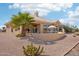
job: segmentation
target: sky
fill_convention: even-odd
[[[7,22],[11,20],[12,15],[15,15],[19,12],[28,12],[32,14],[34,13],[32,12],[38,11],[39,12],[39,16],[43,18],[47,19],[51,21],[55,20],[59,20],[60,22],[64,24],[77,25],[79,28],[79,3],[0,3],[0,28],[2,26]]]

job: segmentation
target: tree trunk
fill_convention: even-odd
[[[13,32],[13,28],[11,28],[11,32]]]
[[[23,37],[26,36],[26,30],[24,25],[23,25],[21,30],[21,34]]]

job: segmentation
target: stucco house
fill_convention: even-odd
[[[36,12],[31,15],[35,18],[32,20],[35,20],[35,22],[33,22],[33,25],[34,27],[30,29],[25,29],[28,31],[26,32],[35,33],[57,33],[61,32],[64,33],[64,30],[62,25],[60,21],[58,20],[53,21],[55,20],[51,21],[50,21],[46,19],[39,17],[37,12]],[[6,24],[7,30],[8,31],[12,31],[10,25]],[[21,29],[20,27],[18,31],[20,32],[21,30]],[[12,30],[15,31],[16,31],[18,30]]]

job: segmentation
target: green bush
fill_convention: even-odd
[[[27,47],[24,47],[23,45],[23,49],[24,55],[29,56],[40,56],[44,51],[44,47],[40,47],[40,45],[38,48],[36,47],[32,44],[31,45],[27,45]]]

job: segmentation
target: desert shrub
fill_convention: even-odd
[[[22,34],[17,34],[16,37],[24,37],[24,35]]]
[[[6,30],[2,30],[2,32],[6,32]]]
[[[73,37],[76,37],[76,35],[73,35]]]
[[[27,47],[24,47],[23,45],[23,49],[24,55],[29,56],[40,56],[44,51],[44,47],[39,47],[41,46],[37,47],[33,45],[32,43],[31,45],[27,45]]]

